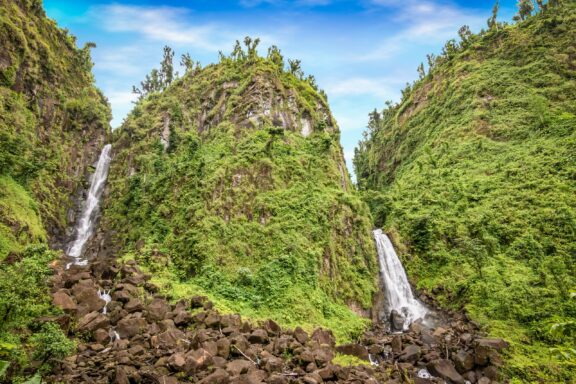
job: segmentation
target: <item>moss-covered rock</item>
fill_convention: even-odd
[[[225,58],[218,64],[190,71],[161,94],[153,92],[137,104],[115,136],[114,157],[109,178],[109,190],[102,221],[105,229],[117,231],[113,243],[153,271],[156,279],[176,296],[195,290],[209,295],[221,308],[236,311],[254,318],[273,318],[285,324],[331,324],[340,335],[349,337],[360,330],[364,322],[348,308],[367,313],[376,287],[377,266],[368,209],[355,193],[344,163],[338,129],[325,100],[309,83],[285,71],[272,60],[257,57]]]
[[[509,372],[526,380],[541,377],[547,382],[567,380],[569,363],[556,360],[548,351],[548,346],[564,342],[549,333],[551,324],[576,317],[576,304],[569,296],[576,283],[576,128],[576,7],[572,1],[560,6],[548,6],[546,10],[516,25],[496,25],[480,35],[466,36],[457,49],[450,43],[429,74],[406,90],[400,103],[372,116],[367,138],[361,142],[354,161],[359,184],[364,191],[378,224],[386,227],[407,249],[403,256],[409,274],[420,288],[432,291],[443,304],[457,308],[464,307],[493,333],[513,340]]]

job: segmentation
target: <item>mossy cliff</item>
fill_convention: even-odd
[[[253,318],[271,317],[285,324],[332,325],[341,337],[349,337],[359,331],[365,322],[352,312],[368,314],[377,285],[377,264],[368,209],[355,193],[344,163],[338,129],[325,100],[315,89],[313,83],[284,70],[281,56],[258,57],[252,49],[248,54],[239,52],[203,69],[193,68],[162,93],[151,93],[140,101],[115,134],[114,157],[109,176],[109,189],[102,220],[103,229],[116,231],[111,242],[154,272],[155,279],[177,297],[188,292],[203,292],[216,302],[220,309],[235,311]]]
[[[432,69],[404,91],[402,101],[370,116],[369,131],[357,150],[354,162],[359,185],[371,207],[377,224],[385,227],[402,247],[405,265],[418,288],[432,292],[444,305],[464,307],[492,333],[513,340],[513,346],[507,369],[511,375],[525,379],[541,377],[547,382],[569,380],[570,354],[557,357],[548,347],[569,346],[572,340],[550,332],[553,323],[575,322],[576,303],[570,296],[576,284],[576,7],[572,1],[554,7],[552,1],[544,10],[514,25],[495,23],[480,35],[472,35],[465,29],[461,30],[462,41],[449,41],[442,56],[431,60]]]
[[[69,211],[74,208],[74,195],[85,181],[86,167],[96,160],[101,145],[109,131],[110,110],[107,101],[95,87],[91,73],[90,44],[81,50],[75,46],[75,38],[46,17],[39,1],[16,1],[0,0],[0,210],[0,260],[12,252],[19,252],[29,242],[43,242],[63,236],[70,218]]]

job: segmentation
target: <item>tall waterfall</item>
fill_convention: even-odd
[[[76,233],[76,237],[70,246],[67,253],[71,257],[76,258],[75,264],[83,264],[86,262],[80,259],[86,243],[94,233],[96,219],[97,219],[100,201],[104,188],[111,159],[109,153],[112,145],[108,144],[104,146],[100,155],[95,172],[92,176],[88,196],[84,204],[81,218],[77,224]]]
[[[403,328],[406,329],[414,321],[419,318],[423,318],[427,311],[426,307],[414,298],[411,288],[404,269],[398,257],[390,240],[387,235],[383,233],[381,229],[376,229],[373,232],[377,247],[379,259],[381,274],[384,286],[384,290],[387,302],[387,308],[389,312],[395,310],[404,316],[404,323]]]

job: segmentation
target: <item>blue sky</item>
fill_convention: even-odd
[[[417,78],[416,69],[420,62],[426,62],[426,53],[439,53],[446,40],[457,36],[457,29],[466,23],[475,33],[485,26],[493,5],[493,1],[395,0],[364,0],[358,1],[336,0],[254,0],[122,1],[43,0],[48,15],[77,36],[80,46],[90,40],[98,45],[93,51],[94,71],[97,83],[110,100],[113,111],[113,127],[118,127],[132,106],[132,85],[137,85],[151,69],[157,66],[162,56],[162,47],[166,44],[175,49],[177,58],[186,51],[203,64],[217,61],[219,49],[228,54],[236,39],[241,40],[247,35],[261,38],[261,54],[272,44],[279,46],[286,58],[301,59],[304,71],[315,76],[320,87],[327,92],[330,105],[342,132],[342,143],[349,168],[354,149],[366,125],[368,112],[376,108],[381,109],[386,100],[398,101],[402,87]],[[510,20],[515,11],[515,0],[502,0],[500,4],[499,20]]]

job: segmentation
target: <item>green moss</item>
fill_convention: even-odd
[[[335,357],[333,358],[332,363],[338,365],[345,367],[356,366],[370,366],[370,362],[361,359],[355,356],[337,353]]]
[[[567,52],[573,52],[574,41],[571,37],[576,27],[575,9],[572,3],[552,8],[517,25],[507,25],[474,37],[474,45],[459,50],[451,59],[442,56],[426,78],[417,82],[406,92],[400,106],[392,106],[370,120],[371,130],[357,151],[354,162],[359,183],[378,223],[396,234],[397,242],[406,246],[403,258],[409,274],[419,289],[434,291],[442,304],[456,308],[465,308],[493,334],[510,339],[513,343],[507,366],[510,377],[531,380],[538,377],[547,382],[563,381],[573,377],[566,363],[558,360],[547,350],[554,345],[574,342],[553,337],[548,333],[552,323],[576,317],[576,306],[568,298],[569,290],[576,285],[576,178],[576,136],[574,114],[576,110],[575,68]]]

